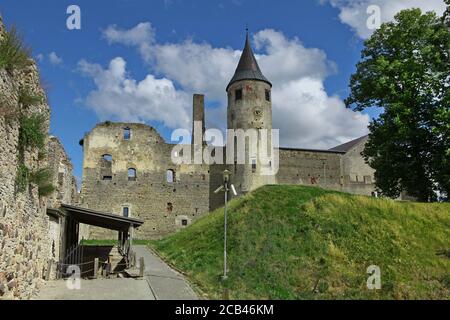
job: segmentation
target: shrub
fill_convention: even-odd
[[[36,95],[32,93],[29,89],[30,88],[20,88],[18,94],[18,99],[19,105],[21,105],[25,107],[30,107],[28,106],[37,105],[43,103],[44,98],[40,95]]]
[[[20,164],[17,171],[16,180],[16,187],[19,192],[24,192],[26,189],[28,184],[30,172],[28,168],[23,164]]]
[[[24,45],[22,40],[17,31],[13,26],[10,31],[6,33],[0,43],[0,69],[6,69],[9,73],[14,69],[22,69],[30,65],[30,49]]]
[[[55,189],[51,182],[52,182],[52,175],[51,171],[47,168],[43,169],[40,169],[30,174],[29,181],[31,183],[37,184],[38,188],[39,196],[47,196],[51,194]]]
[[[44,149],[46,135],[45,134],[43,124],[44,126],[45,119],[43,115],[35,114],[37,115],[25,116],[21,116],[20,118],[19,141],[19,145],[22,151],[29,147],[36,147],[40,149]]]

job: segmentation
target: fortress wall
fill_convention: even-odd
[[[84,150],[83,181],[81,195],[81,206],[96,210],[122,215],[124,206],[129,208],[131,217],[135,217],[145,221],[144,225],[134,234],[134,238],[153,239],[158,238],[183,228],[183,219],[189,224],[199,216],[209,211],[209,166],[195,165],[173,165],[171,159],[172,145],[166,143],[153,128],[140,124],[110,123],[103,123],[94,128],[84,139]],[[96,239],[117,239],[117,232],[94,227],[90,227],[89,237]],[[102,157],[105,153],[112,155],[111,180],[103,180],[102,173]],[[136,181],[129,181],[128,174],[128,168],[135,168],[137,172]],[[170,169],[175,171],[175,182],[167,182],[167,172]],[[124,128],[129,128],[131,132],[131,140],[125,140],[123,136]]]
[[[290,184],[313,185],[334,188],[339,187],[341,174],[340,169],[340,162],[341,154],[337,153],[308,151],[292,149],[280,149],[279,153],[280,159],[280,167],[277,176],[277,180],[278,184]]]
[[[16,177],[19,165],[18,157],[19,124],[18,117],[11,113],[18,106],[18,88],[27,84],[35,92],[42,93],[39,83],[39,76],[34,64],[23,72],[10,74],[4,70],[0,70],[1,113],[0,118],[0,255],[0,299],[29,298],[36,292],[41,283],[44,269],[50,256],[50,248],[48,234],[48,220],[45,199],[39,198],[36,186],[31,185],[23,192],[16,191]],[[35,170],[45,165],[45,161],[39,161],[37,150],[25,151],[24,163],[31,170]],[[46,103],[24,109],[25,114],[39,113],[49,119],[49,107]],[[44,126],[48,132],[48,120]]]
[[[5,70],[0,70],[0,299],[29,299],[38,291],[47,268],[48,260],[55,258],[54,251],[58,252],[57,243],[55,248],[52,247],[51,235],[59,233],[61,228],[55,220],[52,226],[47,213],[47,201],[56,196],[52,195],[48,198],[39,196],[38,186],[33,183],[28,184],[25,191],[19,192],[16,186],[16,178],[19,166],[19,139],[20,115],[29,116],[38,114],[44,117],[43,130],[47,135],[50,124],[50,107],[46,101],[32,106],[24,106],[19,104],[19,90],[26,88],[32,95],[46,97],[45,93],[40,83],[39,73],[34,61],[30,60],[30,65],[20,71],[14,70],[9,72]],[[54,155],[52,149],[40,154],[36,147],[25,150],[23,164],[32,172],[49,167],[52,172],[51,159]],[[5,30],[0,16],[0,40],[4,35]],[[61,145],[59,155],[64,151]]]
[[[75,204],[78,202],[77,183],[73,173],[73,166],[63,146],[57,137],[51,136],[48,140],[47,146],[48,166],[52,173],[52,183],[56,189],[52,195],[48,197],[48,206],[54,208],[59,208],[61,204]]]

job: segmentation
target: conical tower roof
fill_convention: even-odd
[[[249,35],[247,31],[245,46],[238,65],[234,75],[227,87],[227,91],[230,86],[235,82],[243,80],[256,80],[265,82],[272,86],[270,82],[262,73],[259,67],[250,44]]]

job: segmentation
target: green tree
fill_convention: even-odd
[[[379,118],[372,121],[369,127],[370,131],[368,143],[363,155],[370,166],[374,168],[377,187],[385,196],[398,197],[403,190],[421,201],[430,201],[435,199],[436,190],[450,195],[450,58],[450,32],[443,19],[430,12],[424,14],[418,9],[400,11],[393,22],[383,24],[365,43],[361,59],[350,81],[351,94],[346,101],[347,106],[359,111],[372,107],[377,107],[383,110]]]

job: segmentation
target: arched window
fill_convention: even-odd
[[[174,183],[176,180],[175,171],[171,169],[169,169],[168,171],[167,169],[166,175],[166,179],[168,183]]]
[[[132,168],[129,168],[128,171],[128,181],[136,181],[137,176],[136,173],[137,172],[136,169]]]
[[[112,180],[112,162],[113,158],[112,155],[108,154],[104,154],[102,157],[101,162],[101,174],[102,180]]]

